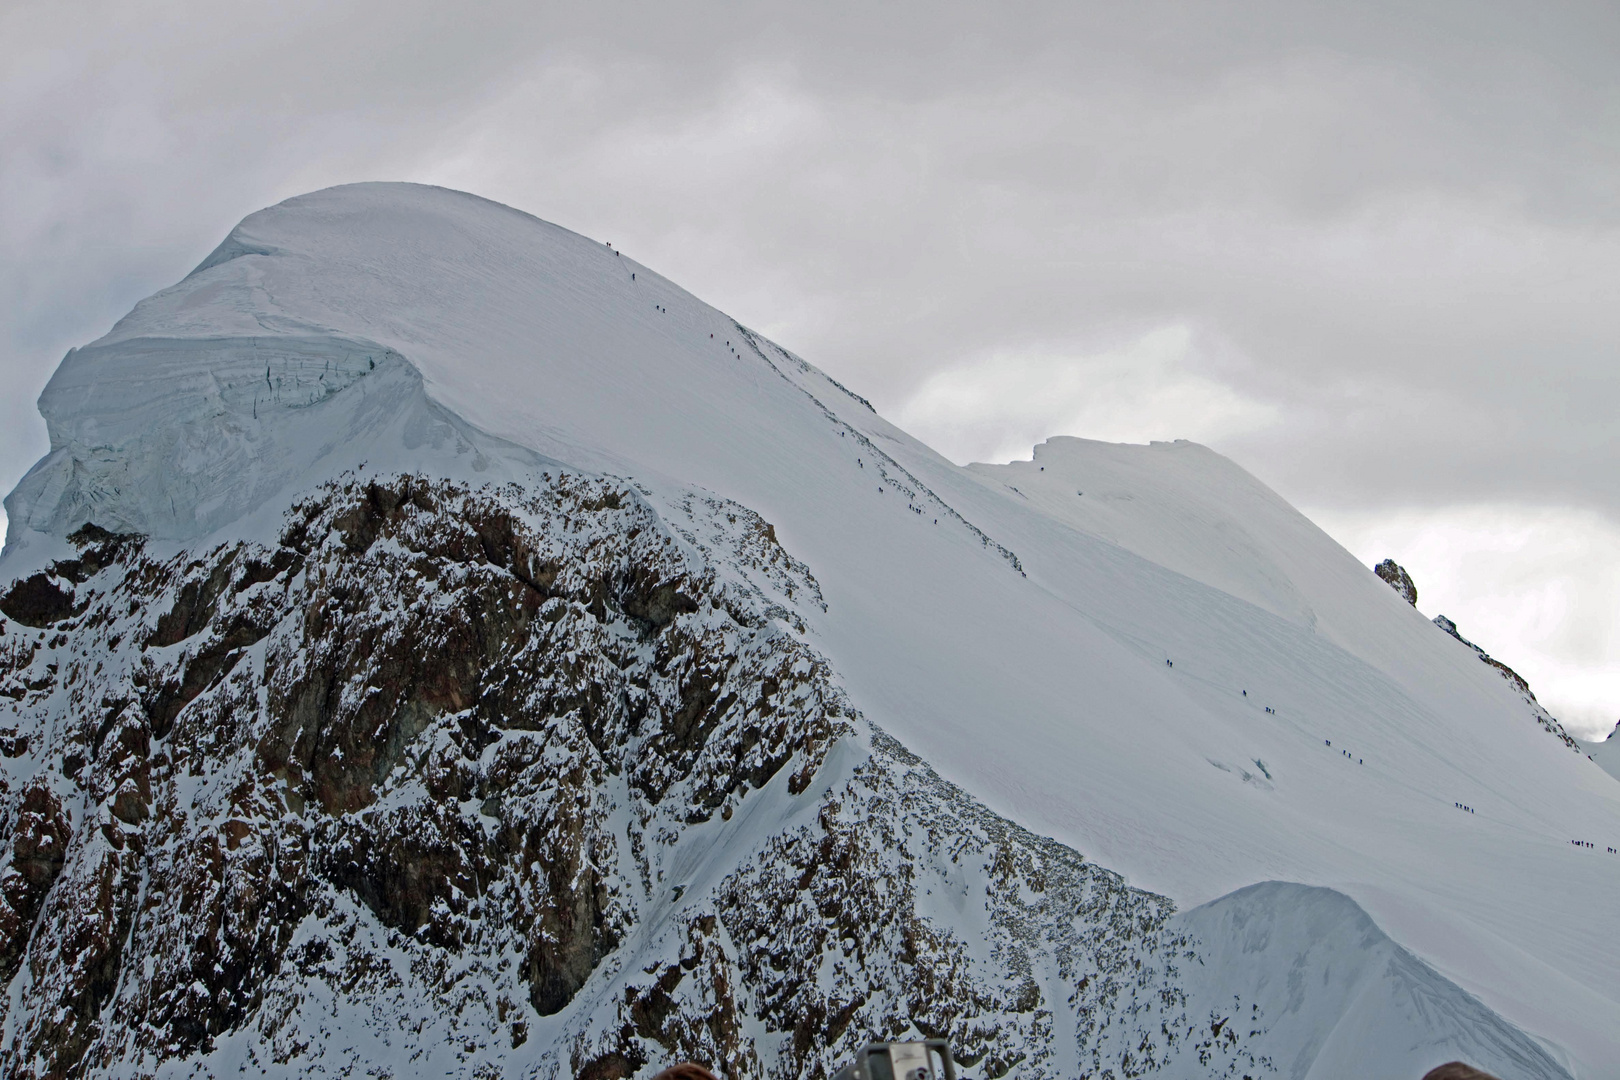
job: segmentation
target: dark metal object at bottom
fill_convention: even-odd
[[[856,1053],[855,1059],[836,1073],[833,1080],[957,1080],[952,1055],[945,1039],[869,1043]]]

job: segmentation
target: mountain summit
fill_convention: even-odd
[[[474,196],[416,185],[363,184],[305,195],[247,217],[188,278],[142,302],[102,339],[68,353],[40,400],[52,448],[6,500],[11,528],[0,564],[0,1073],[20,1077],[305,1075],[643,1077],[680,1056],[711,1062],[729,1077],[822,1077],[869,1037],[946,1036],[973,1077],[1414,1075],[1458,1057],[1506,1077],[1620,1076],[1620,945],[1600,933],[1620,868],[1620,785],[1546,729],[1521,694],[1251,475],[1201,445],[1050,439],[1027,462],[959,468],[884,420],[855,392],[610,247]]]

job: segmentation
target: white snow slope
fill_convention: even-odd
[[[809,631],[864,714],[994,809],[1190,907],[1264,880],[1331,888],[1260,887],[1183,916],[1203,927],[1216,975],[1258,999],[1319,966],[1322,989],[1276,1030],[1282,1076],[1397,1075],[1450,1046],[1509,1045],[1517,1033],[1456,1030],[1495,1012],[1535,1039],[1492,1058],[1503,1070],[1546,1053],[1577,1077],[1620,1077],[1620,858],[1620,782],[1542,730],[1513,688],[1266,487],[1218,454],[1189,443],[1117,446],[1064,438],[1037,447],[1034,462],[959,468],[878,416],[861,398],[634,261],[601,244],[476,197],[413,185],[356,185],[303,196],[248,217],[190,277],[142,303],[103,339],[69,354],[41,398],[53,449],[7,500],[11,528],[1,571],[9,578],[55,551],[64,532],[87,520],[180,543],[220,532],[252,533],[296,491],[359,461],[489,479],[518,474],[532,454],[635,479],[659,496],[694,483],[757,510],[820,581],[828,606]],[[1242,936],[1258,919],[1278,926],[1257,951]]]

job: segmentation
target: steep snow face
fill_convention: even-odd
[[[814,570],[827,606],[804,614],[807,634],[862,714],[991,808],[1187,904],[1266,879],[1331,886],[1356,900],[1396,942],[1562,1054],[1578,1076],[1612,1076],[1620,1047],[1620,943],[1576,929],[1608,921],[1620,876],[1620,784],[1542,729],[1515,690],[1253,478],[1205,449],[1185,444],[1114,448],[1055,439],[1031,463],[961,470],[897,429],[824,374],[606,246],[468,195],[405,185],[363,185],[310,194],[252,216],[188,279],[142,303],[104,339],[71,355],[43,398],[54,450],[13,494],[4,579],[36,571],[76,523],[116,521],[180,541],[280,527],[277,501],[356,461],[474,479],[514,475],[543,459],[635,478],[651,506],[673,515],[692,485],[761,513],[785,548]],[[217,448],[262,463],[249,499],[192,447]],[[327,395],[327,363],[364,346],[385,361]],[[265,405],[279,369],[257,357],[278,353],[289,392]],[[373,390],[398,377],[400,392],[382,409]],[[170,378],[150,378],[157,362],[179,365]]]

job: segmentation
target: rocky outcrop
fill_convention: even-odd
[[[1484,650],[1461,635],[1455,622],[1443,615],[1437,615],[1433,620],[1434,624],[1446,633],[1473,650],[1482,661],[1494,669],[1506,680],[1531,708],[1532,716],[1543,729],[1561,740],[1568,747],[1578,753],[1582,752],[1576,740],[1567,733],[1559,721],[1555,718],[1537,701],[1526,680],[1511,668],[1487,654]]]
[[[1402,598],[1415,607],[1418,595],[1416,586],[1409,574],[1392,559],[1386,559],[1374,567],[1375,574],[1394,589]]]
[[[626,1077],[674,1056],[714,1061],[731,1077],[817,1077],[868,1036],[912,1031],[949,1036],[979,1076],[1146,1075],[1188,1054],[1249,1068],[1241,1043],[1211,1042],[1176,986],[1195,944],[1167,929],[1171,904],[988,812],[864,721],[848,703],[798,613],[822,602],[816,581],[752,511],[694,491],[660,515],[633,484],[555,471],[531,487],[474,488],[415,476],[347,477],[296,502],[274,544],[235,543],[158,558],[141,539],[87,527],[73,537],[80,553],[12,586],[0,643],[0,975],[6,978],[0,1072],[10,1077],[151,1076],[184,1061],[187,1075],[234,1075],[248,1064],[280,1076],[375,1070],[397,1075]]]

